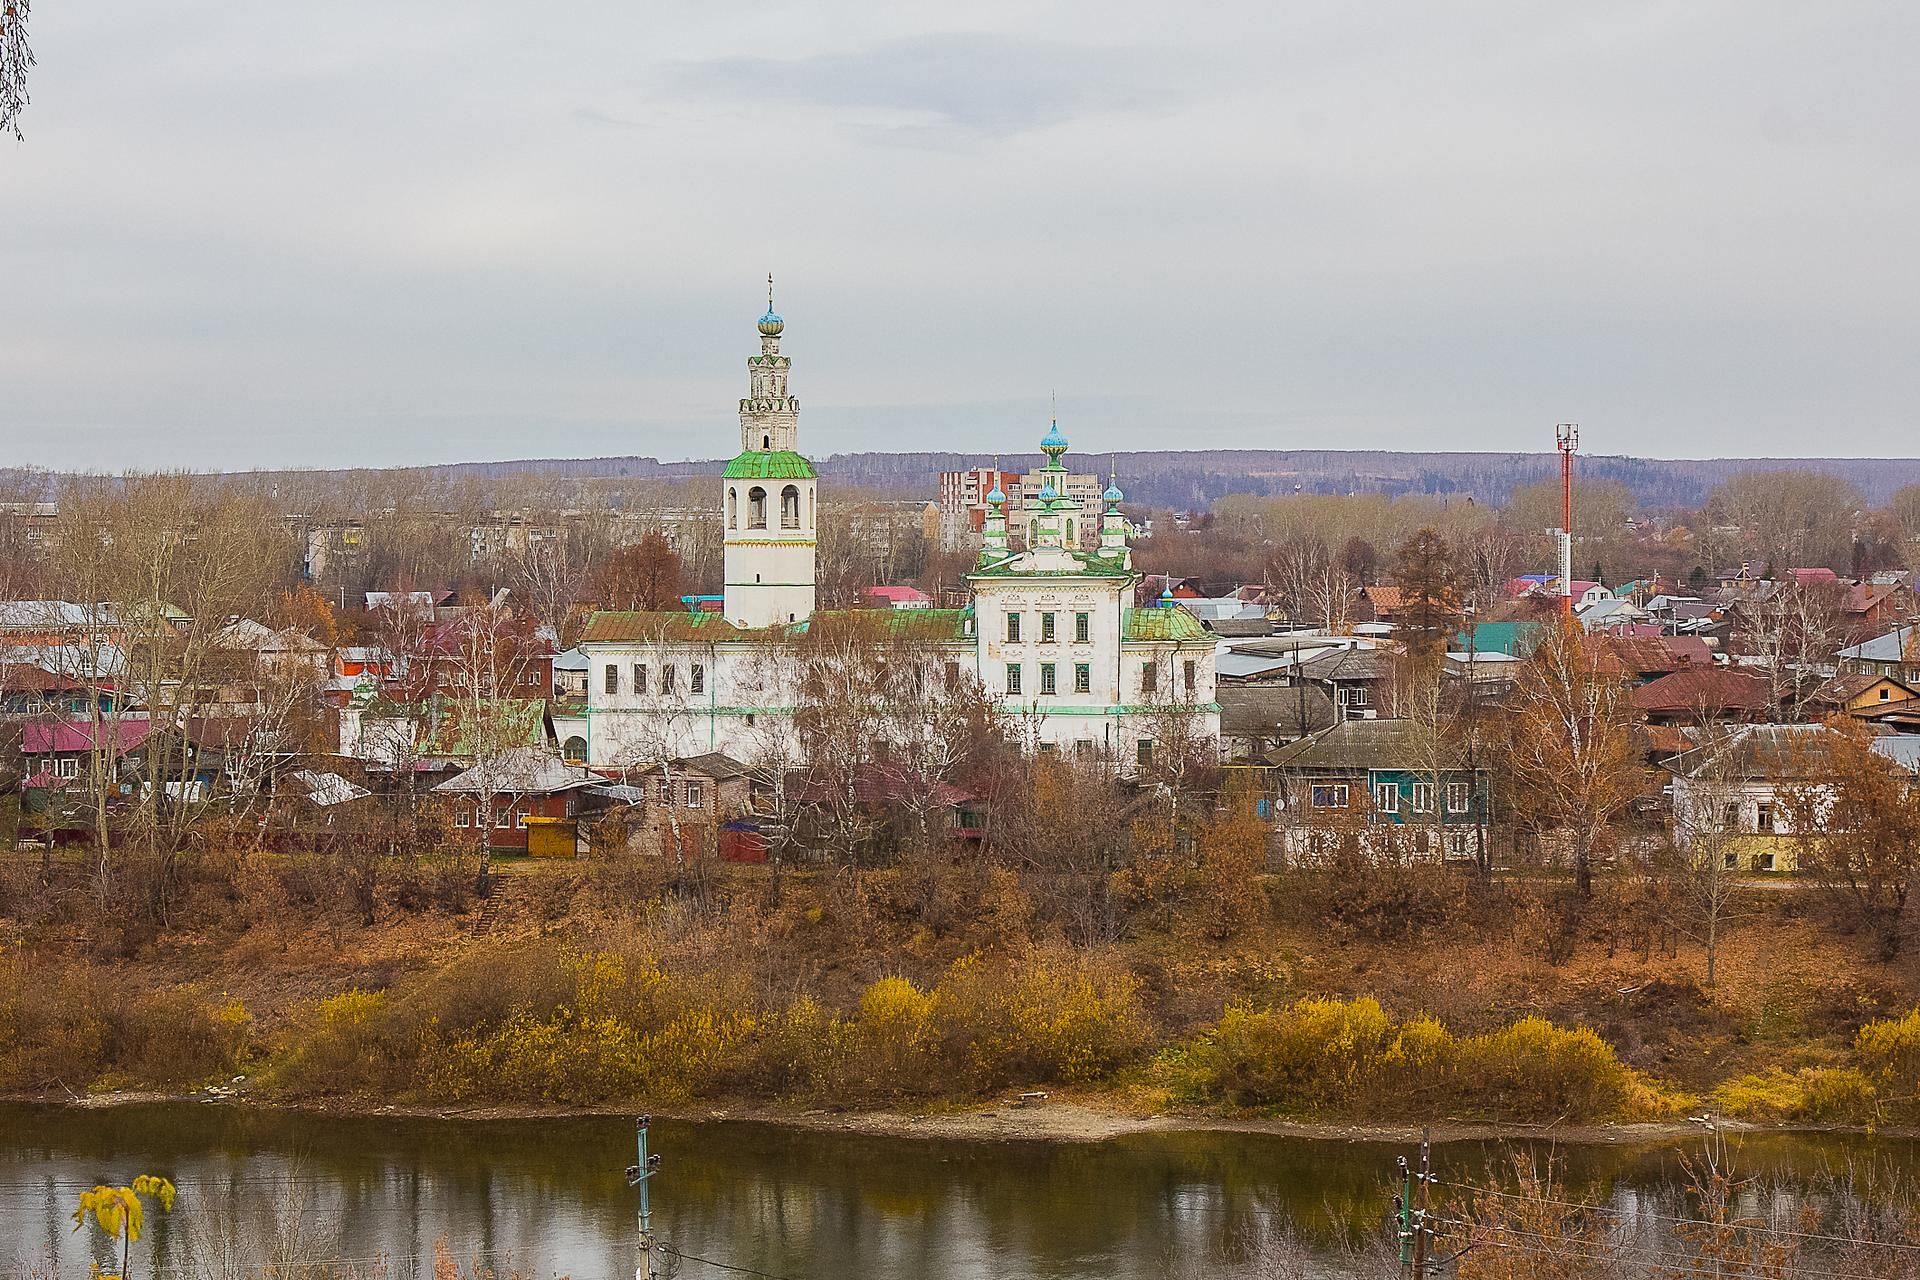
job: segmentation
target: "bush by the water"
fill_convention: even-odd
[[[228,1074],[238,1067],[248,1046],[250,1017],[241,1003],[188,986],[128,991],[109,968],[78,963],[34,966],[15,953],[0,957],[0,1092],[26,1092],[132,1084],[172,1087],[195,1085]]]
[[[869,1098],[979,1091],[1017,1082],[1081,1083],[1100,1079],[1147,1047],[1151,1032],[1133,975],[1097,956],[1061,948],[1031,948],[997,957],[963,957],[927,990],[897,975],[869,984],[851,1011],[837,1014],[807,996],[778,1008],[755,1002],[722,973],[677,973],[652,956],[596,951],[567,955],[539,945],[456,965],[403,996],[350,991],[313,1004],[289,1034],[273,1083],[291,1094],[398,1093],[428,1098],[582,1102],[621,1097],[680,1099],[745,1091]]]
[[[1372,997],[1349,1000],[1308,998],[1280,1010],[1230,1006],[1216,1029],[1189,1049],[1168,1057],[1164,1064],[1176,1087],[1191,1097],[1298,1116],[1412,1116],[1439,1113],[1503,1119],[1590,1119],[1670,1113],[1674,1105],[1618,1060],[1612,1049],[1588,1028],[1563,1028],[1534,1016],[1482,1035],[1459,1037],[1426,1015],[1397,1023]]]

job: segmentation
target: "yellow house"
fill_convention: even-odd
[[[1890,675],[1855,672],[1843,672],[1828,680],[1810,695],[1808,704],[1827,713],[1842,713],[1861,719],[1874,719],[1881,713],[1895,708],[1920,712],[1920,692]],[[1902,708],[1903,703],[1913,705]]]

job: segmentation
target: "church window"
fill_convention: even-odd
[[[1086,612],[1076,612],[1075,617],[1075,642],[1084,644],[1090,642],[1090,614]]]
[[[737,487],[730,487],[728,491],[728,501],[727,524],[728,528],[738,528],[738,492]]]
[[[632,677],[633,681],[633,690],[636,695],[645,695],[648,691],[648,669],[646,664],[636,663],[633,667]]]
[[[1066,545],[1073,546],[1077,543],[1075,522],[1072,518],[1068,518],[1066,522],[1065,541]]]
[[[697,694],[704,692],[705,674],[703,663],[692,663],[690,670],[690,688],[692,693]]]
[[[604,669],[604,693],[611,695],[617,695],[619,691],[619,672],[616,664],[607,664]]]
[[[1139,767],[1146,768],[1151,766],[1153,759],[1153,741],[1149,738],[1139,738],[1136,743],[1136,762]]]
[[[1021,639],[1021,613],[1009,611],[1006,616],[1006,639],[1008,643],[1019,643]]]
[[[1053,643],[1056,639],[1056,614],[1052,612],[1044,612],[1040,614],[1041,626],[1040,639],[1042,643]]]
[[[1074,665],[1074,692],[1080,694],[1086,694],[1091,692],[1090,674],[1090,664],[1082,663]]]
[[[1057,694],[1057,685],[1056,666],[1052,663],[1045,663],[1040,665],[1040,693],[1044,696]]]
[[[1150,697],[1156,695],[1158,691],[1158,664],[1154,661],[1147,661],[1142,664],[1141,671],[1141,695]]]
[[[1023,670],[1021,664],[1012,663],[1007,665],[1006,672],[1006,691],[1011,696],[1019,696],[1022,692],[1022,678]]]
[[[663,664],[660,683],[662,693],[668,695],[674,694],[676,686],[676,676],[677,668],[672,664]]]
[[[800,524],[800,504],[799,491],[795,485],[788,485],[783,488],[781,495],[781,528],[786,529],[797,529]]]
[[[1186,691],[1189,696],[1193,695],[1196,689],[1197,681],[1197,663],[1193,660],[1186,660],[1183,665],[1183,678]]]
[[[767,525],[767,495],[763,488],[756,486],[749,490],[748,499],[748,529],[765,529]]]
[[[763,450],[770,450],[771,448],[770,434],[763,434],[763,442],[762,446]]]

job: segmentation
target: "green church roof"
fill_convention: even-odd
[[[768,452],[749,450],[740,454],[727,463],[724,473],[724,479],[814,479],[815,472],[809,461],[799,453],[792,451],[774,451]]]
[[[1208,635],[1200,621],[1185,608],[1173,605],[1163,607],[1127,608],[1123,615],[1123,640],[1127,642],[1176,642],[1204,640]]]

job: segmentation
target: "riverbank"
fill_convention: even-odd
[[[1099,1105],[1098,1099],[1049,1099],[932,1107],[923,1110],[802,1108],[761,1105],[669,1106],[648,1110],[656,1118],[694,1123],[751,1123],[812,1132],[840,1132],[872,1137],[984,1142],[1096,1143],[1150,1132],[1235,1133],[1339,1143],[1417,1143],[1424,1135],[1439,1143],[1544,1139],[1574,1145],[1627,1145],[1667,1142],[1703,1132],[1695,1120],[1632,1122],[1612,1124],[1504,1124],[1442,1119],[1427,1124],[1314,1122],[1182,1112],[1141,1114]],[[131,1106],[187,1103],[260,1111],[366,1118],[381,1117],[485,1123],[632,1116],[642,1107],[511,1105],[458,1106],[382,1103],[347,1098],[292,1100],[261,1098],[234,1091],[174,1093],[125,1089],[90,1095],[17,1095],[0,1097],[0,1101],[98,1111]],[[1715,1116],[1713,1126],[1722,1133],[1748,1135],[1867,1134],[1886,1139],[1920,1139],[1920,1128],[1871,1129],[1844,1125],[1765,1124]]]

